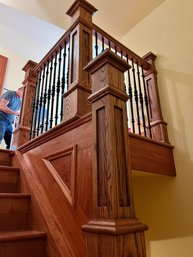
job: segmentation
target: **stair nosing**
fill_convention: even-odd
[[[36,231],[31,230],[27,230],[25,231],[18,231],[0,232],[0,242],[11,241],[27,240],[39,238],[46,238],[46,232]]]
[[[0,193],[0,198],[31,198],[31,195],[27,193]]]
[[[19,172],[20,169],[16,167],[5,165],[0,165],[0,170],[7,170],[17,172]]]

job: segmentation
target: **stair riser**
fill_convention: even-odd
[[[0,174],[0,193],[12,193],[17,192],[17,186],[18,172],[8,171],[2,171],[1,169]]]
[[[40,257],[45,256],[44,246],[45,240],[43,239],[32,239],[30,240],[11,241],[5,242],[0,242],[0,256],[5,257]]]
[[[0,230],[21,230],[27,228],[27,215],[29,203],[29,199],[18,199],[2,198],[4,199],[0,199]]]
[[[10,166],[11,164],[11,162],[10,153],[5,151],[0,151],[0,165]]]

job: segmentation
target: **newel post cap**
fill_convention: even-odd
[[[76,0],[67,11],[66,14],[72,17],[73,17],[76,11],[81,7],[82,7],[87,10],[87,11],[93,15],[97,10],[96,8],[87,1],[85,0]]]
[[[107,94],[110,94],[122,99],[122,100],[126,101],[128,100],[128,96],[125,91],[124,80],[124,72],[130,68],[130,67],[127,62],[111,51],[111,50],[107,49],[99,55],[87,65],[84,69],[85,70],[91,73],[92,85],[92,94],[88,99],[93,102]]]
[[[25,80],[34,76],[33,73],[34,68],[36,67],[37,63],[31,60],[29,60],[22,69],[25,73],[25,79],[23,83],[25,83]]]
[[[110,50],[108,49],[107,49],[104,51],[93,60],[89,62],[87,66],[83,69],[89,72],[92,74],[94,73],[102,67],[107,64],[109,64],[113,66],[122,72],[124,72],[130,68],[131,67],[127,62],[117,55]]]

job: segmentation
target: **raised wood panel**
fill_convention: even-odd
[[[84,235],[81,229],[82,225],[86,224],[92,215],[93,206],[91,201],[93,192],[92,183],[92,153],[93,149],[92,134],[92,120],[90,114],[78,120],[65,125],[65,123],[61,124],[50,131],[33,140],[20,148],[20,163],[22,168],[24,167],[25,173],[21,169],[22,179],[26,176],[25,180],[29,183],[32,193],[32,205],[39,206],[41,214],[32,213],[31,219],[34,225],[38,228],[42,226],[48,234],[50,250],[55,244],[58,251],[58,256],[72,257],[72,255],[80,257],[85,257],[85,240]],[[147,140],[142,137],[130,134],[131,159],[132,169],[142,170],[170,175],[168,172],[173,164],[169,163],[174,160],[167,157],[172,155],[172,148],[165,144],[156,143],[151,140]],[[55,174],[58,169],[62,172],[71,166],[71,172],[67,174],[67,178],[71,181],[72,171],[71,161],[74,150],[76,156],[73,164],[77,166],[75,180],[75,198],[76,208],[73,207],[56,179],[55,179],[49,166],[45,165],[45,160],[54,166]],[[116,110],[115,115],[118,120],[123,119],[120,110]],[[45,220],[45,224],[38,221],[42,214]],[[121,150],[121,143],[123,139],[119,138],[117,142]],[[104,116],[99,123],[104,128]],[[114,130],[122,130],[117,123]],[[68,164],[64,164],[65,157],[67,158]],[[119,183],[125,183],[121,177]],[[157,162],[155,157],[159,157],[160,162]],[[128,204],[121,200],[120,201],[123,205]],[[58,163],[64,157],[62,161],[63,165]],[[157,155],[154,154],[159,149]],[[66,187],[70,188],[70,183]],[[25,186],[21,184],[21,189]],[[57,250],[53,250],[55,255]],[[151,158],[153,153],[154,159]],[[102,134],[99,138],[103,138]],[[161,152],[165,152],[164,156]]]
[[[129,139],[130,145],[131,161],[132,169],[142,171],[160,174],[165,175],[174,176],[176,175],[175,166],[173,155],[173,146],[169,145],[169,144],[157,142],[137,135],[133,134],[130,133],[130,138]]]
[[[78,78],[78,59],[79,61],[78,56],[78,33],[77,28],[72,34],[72,50],[71,50],[72,52],[71,63],[72,61],[71,66],[71,77],[70,82],[73,83],[73,81],[77,80]]]
[[[126,207],[130,205],[130,199],[127,180],[128,182],[128,172],[126,158],[127,158],[126,154],[124,140],[125,142],[124,131],[124,127],[121,125],[124,124],[124,120],[123,109],[120,108],[116,106],[114,106],[115,118],[116,122],[115,123],[114,137],[116,138],[116,147],[117,145],[116,151],[116,155],[117,157],[120,152],[121,154],[119,160],[117,163],[117,180],[119,191],[119,206],[122,207]]]
[[[73,146],[63,150],[44,157],[43,160],[46,165],[63,192],[66,197],[72,206],[75,207],[76,178],[77,160],[77,146],[75,145]]]
[[[81,257],[85,256],[85,240],[83,231],[81,230],[81,226],[87,222],[92,212],[92,205],[91,201],[92,197],[92,170],[91,161],[92,157],[91,152],[91,121],[81,124],[77,128],[76,126],[67,131],[61,129],[59,125],[60,135],[56,133],[56,128],[54,129],[56,137],[52,138],[51,132],[50,136],[50,140],[42,141],[42,138],[48,136],[46,134],[39,138],[41,143],[38,146],[38,139],[35,139],[36,145],[33,149],[25,151],[23,146],[23,150],[22,166],[25,162],[28,171],[30,184],[37,197],[36,200],[38,203],[45,218],[49,232],[54,240],[62,256],[69,257],[74,256]],[[62,186],[58,182],[59,173],[63,171],[71,165],[71,174],[66,176],[75,184],[71,187],[74,187],[75,208],[73,207],[63,189],[64,183]],[[70,164],[65,166],[64,162],[65,158],[73,160],[75,161]],[[74,181],[72,178],[72,170],[76,167],[75,171],[76,175]],[[72,193],[66,186],[66,190]],[[61,163],[61,159],[63,164],[58,164],[57,161]],[[50,161],[50,165],[46,164]],[[49,168],[51,164],[52,169]],[[62,179],[60,181],[64,182]]]

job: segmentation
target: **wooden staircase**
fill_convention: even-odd
[[[33,231],[31,227],[28,214],[30,203],[30,194],[20,192],[19,187],[19,169],[15,167],[11,166],[11,161],[13,152],[6,150],[0,150],[0,257],[45,257],[45,245],[46,233],[38,231]]]

